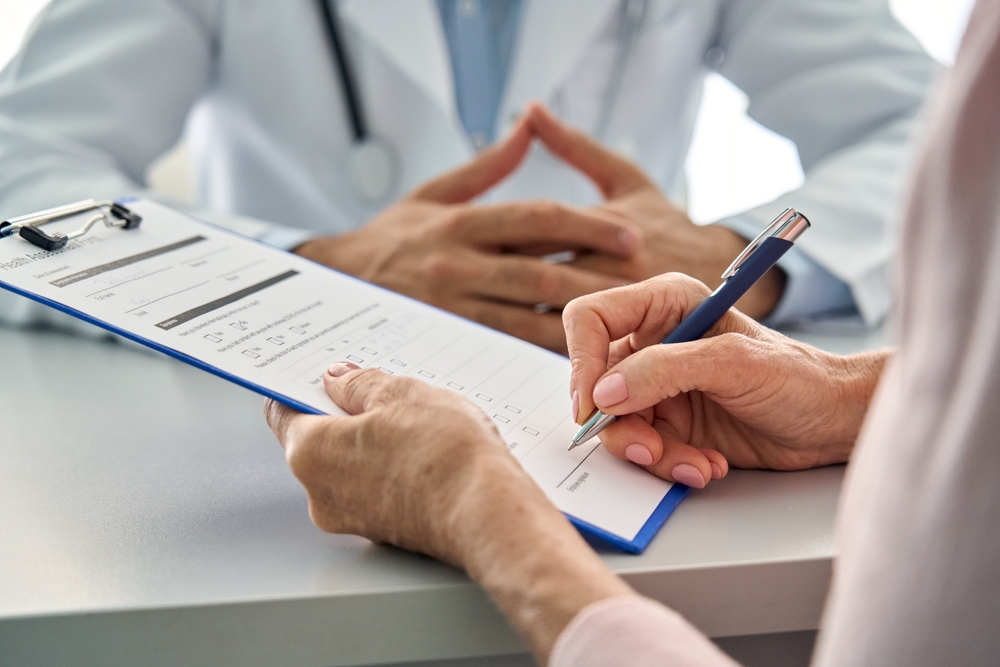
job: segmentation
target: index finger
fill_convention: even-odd
[[[708,288],[698,281],[682,274],[667,274],[643,282],[581,297],[570,302],[564,310],[563,320],[566,331],[568,351],[572,366],[570,389],[578,409],[574,419],[580,424],[594,412],[593,391],[595,384],[608,370],[609,351],[612,342],[628,337],[633,350],[661,341],[663,332],[671,330],[709,294]]]
[[[525,157],[531,144],[531,133],[526,119],[522,119],[505,139],[484,150],[468,162],[420,186],[409,194],[409,198],[427,200],[445,204],[460,203],[470,201],[481,194],[513,172]]]
[[[461,215],[458,233],[463,239],[476,244],[497,246],[506,248],[538,244],[552,244],[559,248],[587,249],[622,257],[629,257],[637,251],[641,244],[641,232],[637,225],[623,216],[597,208],[587,208],[546,201],[526,201],[468,207]]]
[[[642,187],[652,186],[652,182],[635,164],[606,148],[584,133],[560,122],[543,106],[537,103],[530,103],[526,109],[525,116],[528,120],[534,133],[553,154],[579,170],[594,182],[606,198],[614,198]]]
[[[283,449],[287,450],[293,440],[295,432],[310,421],[315,421],[318,417],[314,415],[307,415],[285,405],[271,398],[267,398],[264,403],[264,411],[266,422],[277,438]]]

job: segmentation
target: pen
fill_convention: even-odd
[[[684,319],[661,343],[668,344],[694,341],[700,338],[792,247],[794,242],[811,225],[807,218],[790,207],[782,213],[747,246],[722,275],[723,283]],[[616,420],[616,415],[606,415],[597,409],[592,416],[583,424],[571,442],[569,451],[588,441]]]

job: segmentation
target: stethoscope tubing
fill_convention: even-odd
[[[337,69],[338,77],[347,109],[354,141],[358,143],[363,142],[370,136],[361,104],[360,97],[353,69],[349,61],[337,10],[334,4],[337,0],[317,0],[333,55],[334,65]]]

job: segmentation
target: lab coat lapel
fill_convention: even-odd
[[[547,101],[559,84],[565,80],[573,66],[611,18],[615,9],[620,6],[622,0],[526,0],[523,18],[517,40],[516,53],[509,76],[500,118],[498,131],[502,134],[519,114],[525,103],[531,100]]]
[[[344,0],[338,6],[343,20],[354,28],[364,38],[376,46],[395,66],[418,86],[452,118],[457,118],[453,79],[449,55],[438,11],[433,0]]]

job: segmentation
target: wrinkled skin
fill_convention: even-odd
[[[660,477],[700,487],[725,475],[729,466],[793,470],[843,462],[848,460],[889,352],[868,352],[844,357],[827,353],[774,332],[732,308],[700,341],[662,346],[661,340],[710,293],[707,287],[686,275],[668,274],[645,282],[583,297],[572,302],[564,312],[572,369],[571,392],[576,394],[578,424],[586,420],[595,407],[621,417],[599,435],[603,444],[614,455],[625,460],[630,446],[639,445],[650,453],[644,467]],[[696,468],[702,479],[677,479],[673,471],[682,463]],[[595,386],[603,379],[618,392],[608,396],[595,395]]]
[[[513,459],[489,418],[470,402],[408,378],[394,377],[373,369],[359,370],[351,364],[336,364],[324,378],[328,393],[350,416],[338,417],[304,415],[269,400],[265,407],[266,418],[285,450],[288,464],[308,493],[310,514],[315,524],[327,532],[355,534],[432,556],[468,571],[491,595],[515,625],[527,638],[541,664],[545,663],[559,633],[586,605],[610,597],[635,593],[613,574]]]

